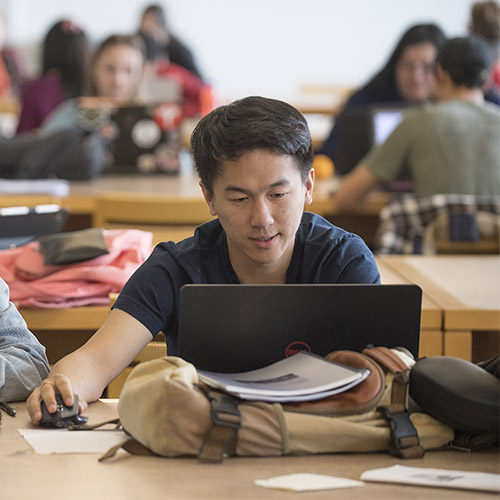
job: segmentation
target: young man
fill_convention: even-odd
[[[304,206],[312,201],[314,178],[311,138],[305,119],[295,108],[283,102],[259,97],[250,97],[218,108],[201,120],[192,135],[191,146],[201,188],[211,213],[218,218],[199,227],[193,236],[177,244],[168,242],[158,245],[150,257],[126,284],[106,322],[85,345],[56,364],[46,380],[29,398],[28,409],[34,424],[40,420],[40,396],[45,400],[50,411],[55,411],[55,390],[59,390],[69,405],[74,393],[78,394],[83,408],[87,402],[99,398],[107,384],[121,372],[144,346],[161,330],[166,334],[169,355],[176,355],[179,293],[185,283],[379,283],[379,274],[371,253],[361,239],[336,227],[317,215],[304,213]]]
[[[0,277],[0,402],[18,401],[26,399],[33,389],[37,387],[50,370],[44,347],[40,344],[35,336],[29,331],[23,318],[14,305],[9,300],[9,287]]]
[[[489,75],[493,58],[489,47],[480,37],[471,37],[448,39],[439,50],[436,67],[437,86],[436,91],[439,103],[427,105],[407,112],[404,119],[383,145],[370,152],[350,174],[345,177],[335,198],[338,210],[348,210],[355,206],[376,184],[393,181],[402,173],[406,172],[414,183],[414,188],[416,196],[427,196],[446,193],[480,195],[500,195],[500,170],[499,166],[500,148],[499,132],[500,128],[500,112],[498,106],[484,101],[483,87]]]

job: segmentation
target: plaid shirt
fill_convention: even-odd
[[[450,241],[477,241],[479,237],[479,229],[477,218],[478,212],[487,212],[493,214],[494,224],[498,231],[500,224],[500,196],[483,196],[452,194],[441,194],[425,197],[416,197],[411,194],[403,194],[393,200],[381,210],[376,239],[375,254],[423,254],[422,244],[426,229],[437,217],[445,215],[449,219]]]

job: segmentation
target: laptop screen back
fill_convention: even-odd
[[[63,230],[69,216],[69,212],[57,205],[40,205],[33,207],[22,206],[18,207],[8,207],[0,209],[0,249],[4,249],[21,246],[33,241],[39,236],[57,233]]]
[[[392,285],[300,284],[296,285],[186,285],[181,289],[179,319],[179,355],[200,369],[222,372],[238,372],[251,370],[265,366],[302,350],[324,356],[333,351],[346,349],[360,352],[368,345],[394,347],[402,345],[418,357],[421,303],[421,289],[416,285]]]
[[[156,173],[177,174],[180,169],[180,155],[182,143],[181,133],[182,107],[176,102],[134,103],[114,107],[104,104],[95,103],[89,98],[81,100],[78,112],[78,124],[85,130],[99,130],[102,135],[108,139],[108,149],[103,174],[143,174],[147,175]]]
[[[371,120],[373,145],[378,145],[384,143],[386,140],[403,119],[403,109],[399,108],[383,108],[379,109],[374,109],[372,113],[372,122]]]

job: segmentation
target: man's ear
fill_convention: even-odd
[[[213,197],[208,190],[201,181],[199,184],[203,194],[203,196],[209,208],[210,214],[213,216],[217,216],[217,214],[213,201]]]
[[[305,183],[306,190],[305,193],[305,205],[308,205],[312,203],[313,197],[313,193],[315,176],[315,172],[313,168],[311,168]]]

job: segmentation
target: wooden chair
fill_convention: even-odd
[[[347,98],[352,94],[354,90],[351,86],[330,84],[317,84],[303,83],[299,89],[299,101],[297,104],[298,109],[305,114],[325,114],[331,117],[337,115]]]
[[[395,198],[381,210],[379,224],[376,237],[375,254],[496,254],[500,253],[500,196],[480,196],[456,194],[439,194],[426,197],[417,197],[408,193]]]
[[[473,241],[455,241],[450,238],[450,220],[448,215],[442,214],[435,218],[430,224],[426,226],[423,236],[423,254],[500,254],[500,216],[495,213],[480,211],[474,214],[478,232],[478,239]]]
[[[202,197],[186,197],[175,195],[165,195],[118,192],[100,193],[96,196],[93,223],[94,227],[102,227],[107,229],[122,228],[132,228],[145,230],[153,232],[153,244],[169,240],[178,241],[192,235],[197,226],[213,218],[210,214],[207,206]]]

